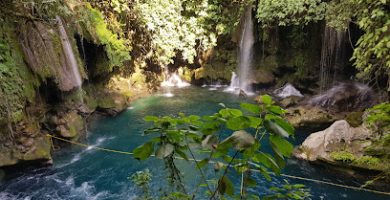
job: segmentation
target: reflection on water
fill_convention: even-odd
[[[132,159],[131,156],[99,151],[93,148],[74,147],[55,153],[55,164],[51,167],[29,170],[12,174],[0,186],[0,200],[18,199],[22,200],[51,199],[84,200],[88,199],[121,200],[135,199],[138,192],[128,177],[134,172],[148,168],[154,176],[151,186],[155,194],[167,187],[162,160],[152,159],[142,162]],[[202,89],[189,87],[185,89],[175,89],[171,91],[174,97],[167,98],[159,94],[136,101],[125,112],[114,118],[104,118],[92,122],[86,143],[93,146],[109,148],[129,152],[148,139],[141,134],[148,125],[142,120],[145,115],[170,115],[182,112],[188,114],[205,115],[214,113],[220,108],[218,104],[222,102],[229,107],[238,107],[241,100],[237,95],[224,93],[222,89],[211,91],[206,88]],[[315,167],[305,162],[290,159],[284,173],[339,183],[345,183],[357,185],[362,184],[349,177],[343,177],[329,169],[322,167]],[[386,196],[377,195],[319,184],[299,181],[290,179],[289,183],[304,183],[310,188],[315,199],[385,199]],[[184,161],[178,161],[178,165],[184,172],[184,179],[190,191],[199,181],[199,177],[193,165]],[[285,178],[277,177],[271,183],[265,180],[259,175],[255,176],[259,186],[250,192],[261,194],[267,193],[269,187],[282,185]],[[211,166],[206,172],[206,174],[214,173]],[[239,181],[238,176],[232,175],[232,179]],[[298,141],[302,141],[303,137],[297,137]],[[263,148],[267,148],[267,144],[263,144]]]

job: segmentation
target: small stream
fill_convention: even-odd
[[[93,148],[73,147],[54,153],[54,166],[35,169],[29,169],[9,175],[6,180],[0,183],[0,200],[18,199],[25,200],[57,199],[82,200],[122,200],[135,199],[139,193],[132,183],[128,178],[134,172],[147,168],[153,173],[153,179],[151,185],[154,194],[158,193],[160,189],[168,189],[162,161],[154,158],[141,162],[134,159],[130,156],[99,151]],[[124,151],[130,151],[148,139],[142,135],[143,130],[150,125],[142,121],[145,115],[170,115],[182,112],[187,114],[206,115],[215,113],[219,108],[218,104],[222,102],[229,107],[238,107],[241,99],[235,95],[223,92],[223,88],[213,89],[189,87],[187,88],[170,90],[171,95],[167,96],[162,93],[135,101],[126,111],[113,118],[103,118],[95,120],[91,123],[85,143],[96,146]],[[363,182],[354,180],[350,177],[344,177],[330,169],[318,166],[314,166],[302,161],[290,159],[283,173],[338,183],[359,186]],[[384,199],[388,197],[375,194],[309,182],[287,179],[291,183],[302,183],[311,189],[312,199],[329,199],[333,200],[344,199],[367,199],[374,200]],[[178,161],[178,166],[184,173],[184,179],[191,193],[191,186],[198,184],[199,178],[193,165],[189,164],[184,161]],[[250,192],[261,194],[268,194],[267,188],[274,186],[279,186],[284,183],[285,178],[277,177],[270,183],[259,175],[255,175],[259,186]],[[305,133],[299,133],[295,142],[300,143],[305,138]],[[213,173],[211,168],[207,173]],[[238,181],[238,177],[231,177]]]

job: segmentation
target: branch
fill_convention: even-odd
[[[236,151],[234,155],[229,163],[226,168],[222,176],[221,177],[221,178],[225,176],[226,176],[227,173],[229,168],[237,155],[238,155],[239,151]],[[215,190],[210,198],[210,200],[214,198],[220,186],[221,181],[218,181],[218,184]]]

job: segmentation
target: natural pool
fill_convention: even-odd
[[[164,169],[162,161],[153,158],[150,160],[141,162],[133,159],[131,156],[99,151],[93,148],[85,148],[74,146],[70,149],[55,153],[55,162],[53,166],[19,172],[6,180],[0,183],[0,200],[17,199],[70,199],[74,200],[95,199],[119,199],[135,199],[137,191],[128,176],[137,171],[147,168],[153,173],[153,180],[150,187],[156,192],[167,185],[163,171]],[[173,95],[158,94],[135,101],[128,110],[116,117],[96,120],[91,123],[86,143],[96,146],[125,151],[130,151],[147,140],[142,134],[144,129],[150,125],[142,121],[145,115],[169,115],[181,112],[188,114],[205,115],[214,113],[220,108],[218,104],[222,102],[229,107],[238,107],[242,99],[234,95],[222,92],[222,89],[214,90],[190,87],[183,89],[175,89],[170,91]],[[330,169],[312,165],[294,159],[290,159],[284,173],[321,180],[358,186],[362,183],[349,177],[344,177]],[[291,183],[303,183],[311,189],[312,199],[368,199],[372,200],[379,199],[386,199],[386,196],[309,182],[287,179]],[[178,165],[183,170],[186,183],[190,186],[198,181],[198,177],[193,167],[183,161],[179,161]],[[267,192],[266,188],[281,185],[286,178],[280,177],[269,183],[259,175],[257,179],[260,186],[251,192],[263,194]],[[302,142],[304,136],[298,133],[296,143]]]

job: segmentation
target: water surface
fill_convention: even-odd
[[[73,146],[69,149],[54,153],[54,166],[29,170],[13,174],[0,184],[0,200],[17,199],[58,199],[81,200],[87,199],[116,200],[135,199],[139,192],[128,178],[133,172],[149,168],[153,175],[151,186],[156,194],[161,189],[166,189],[167,183],[164,173],[164,169],[162,161],[155,159],[141,162],[133,159],[131,156],[99,151],[92,148],[85,148]],[[143,130],[150,125],[143,121],[143,117],[147,115],[172,115],[182,112],[188,114],[204,115],[213,114],[220,108],[218,104],[222,102],[230,107],[238,107],[241,99],[234,95],[222,92],[223,89],[209,90],[205,88],[191,88],[170,90],[171,95],[158,94],[135,101],[126,111],[113,118],[104,118],[93,121],[90,126],[86,143],[96,146],[124,151],[130,151],[148,139],[142,135]],[[291,159],[283,173],[339,183],[346,183],[352,185],[360,185],[360,182],[349,177],[344,177],[330,169],[311,165],[305,162]],[[388,197],[370,193],[313,183],[287,179],[291,183],[302,183],[307,185],[311,190],[314,199],[368,199],[372,200],[384,199]],[[185,182],[189,185],[188,189],[191,193],[191,186],[199,182],[199,177],[193,166],[183,161],[179,161],[178,165],[184,172]],[[259,175],[255,177],[259,186],[250,192],[264,194],[268,192],[267,188],[274,186],[280,186],[286,178],[279,177],[269,183]],[[295,142],[300,142],[305,138],[300,134]],[[237,182],[239,177],[233,177]],[[206,173],[212,173],[211,169]]]

